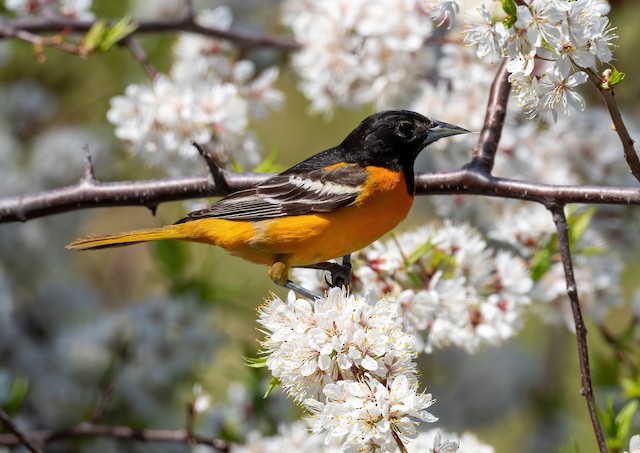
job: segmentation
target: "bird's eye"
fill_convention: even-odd
[[[413,133],[415,128],[413,123],[408,121],[401,121],[396,127],[395,134],[403,138],[411,138],[413,137]]]

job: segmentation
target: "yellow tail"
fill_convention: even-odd
[[[170,225],[159,228],[139,230],[115,234],[98,236],[91,236],[78,239],[66,246],[67,249],[76,250],[81,250],[96,249],[125,246],[143,242],[170,239],[184,239],[184,234],[181,223],[176,225]]]

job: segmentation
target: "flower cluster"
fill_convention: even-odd
[[[55,14],[73,19],[90,20],[95,18],[95,15],[90,11],[92,6],[92,0],[7,0],[3,3],[6,9],[20,15],[26,15],[45,16]]]
[[[401,234],[391,240],[379,241],[356,255],[354,261],[354,289],[373,288],[378,295],[390,293],[400,306],[406,329],[416,337],[419,350],[430,351],[453,344],[472,352],[484,344],[495,344],[514,335],[520,324],[520,310],[531,301],[528,295],[532,287],[532,282],[525,262],[508,251],[491,248],[481,235],[466,224],[456,225],[446,221],[442,227],[424,227]],[[303,284],[310,286],[315,274],[296,270],[296,275],[306,275],[307,279]]]
[[[577,86],[585,82],[588,77],[585,71],[597,69],[597,63],[609,63],[612,59],[612,42],[616,37],[607,17],[608,5],[604,0],[531,0],[525,4],[517,4],[512,0],[502,2],[507,17],[502,21],[494,21],[490,12],[484,5],[478,10],[482,19],[467,24],[465,32],[465,43],[476,46],[478,57],[495,59],[498,55],[507,55],[510,59],[508,66],[510,77],[519,102],[532,118],[550,113],[557,120],[558,113],[569,115],[569,106],[582,111],[585,107],[584,98],[575,90]],[[552,65],[539,65],[540,61],[552,61]]]
[[[410,97],[425,74],[437,59],[425,44],[432,34],[434,27],[422,0],[341,0],[328,2],[321,0],[288,0],[283,15],[283,22],[291,29],[296,40],[303,45],[303,49],[295,54],[292,61],[294,67],[301,79],[300,89],[311,102],[311,111],[330,112],[335,106],[356,106],[375,101],[379,107],[388,106],[402,96]],[[446,20],[446,13],[442,12],[442,20]]]
[[[335,438],[325,442],[320,435],[309,434],[308,429],[303,422],[295,422],[290,425],[279,425],[277,435],[266,437],[255,431],[250,433],[244,445],[232,445],[231,453],[278,453],[286,450],[289,453],[339,453],[344,451],[341,444]],[[461,436],[436,429],[420,432],[414,440],[406,446],[406,451],[413,453],[425,452],[430,453],[494,453],[494,448],[480,441],[472,433],[465,433]],[[381,450],[394,452],[400,451],[391,444],[389,450]]]
[[[312,413],[309,421],[315,433],[327,432],[327,437],[343,440],[347,446],[386,451],[397,442],[396,435],[403,442],[416,436],[415,419],[432,422],[437,419],[425,410],[434,403],[430,394],[420,393],[415,373],[415,344],[412,337],[403,330],[401,315],[397,304],[385,298],[377,299],[371,290],[363,298],[347,294],[344,290],[332,288],[325,297],[312,302],[296,298],[292,291],[285,302],[276,296],[259,310],[259,321],[267,333],[261,349],[266,356],[266,365],[288,394]]]
[[[149,84],[133,84],[126,88],[125,96],[117,96],[111,100],[111,107],[107,115],[108,120],[116,126],[115,133],[117,137],[130,142],[134,150],[139,152],[152,163],[160,163],[170,171],[179,172],[184,165],[185,158],[196,158],[199,154],[190,141],[195,141],[208,147],[218,162],[224,164],[231,162],[243,165],[256,165],[259,160],[258,143],[247,131],[250,116],[263,117],[272,109],[282,105],[283,95],[271,86],[278,76],[278,69],[270,68],[258,75],[254,62],[239,59],[237,49],[227,42],[192,34],[185,34],[180,37],[175,47],[175,62],[170,75],[159,75]],[[231,26],[232,16],[229,8],[222,6],[199,14],[199,24],[227,30]]]
[[[430,394],[418,393],[415,375],[402,374],[384,383],[370,375],[366,375],[361,381],[341,380],[324,388],[325,402],[309,399],[305,401],[305,406],[313,412],[310,421],[312,432],[316,434],[327,431],[327,441],[333,438],[344,439],[343,450],[379,452],[397,451],[398,439],[403,446],[410,439],[414,439],[417,435],[415,419],[427,422],[434,422],[438,419],[426,410],[435,402]]]

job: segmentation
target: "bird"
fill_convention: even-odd
[[[406,110],[386,110],[367,116],[339,145],[314,155],[284,171],[252,186],[226,196],[205,209],[195,211],[173,224],[155,228],[81,238],[65,246],[73,250],[100,249],[160,240],[181,240],[214,245],[251,262],[269,266],[269,275],[272,281],[313,300],[317,295],[289,279],[289,273],[292,266],[327,270],[347,284],[350,273],[349,263],[339,264],[328,260],[350,255],[372,243],[396,227],[408,214],[415,196],[414,163],[420,152],[430,144],[442,138],[471,132],[464,128],[426,117],[419,113]]]

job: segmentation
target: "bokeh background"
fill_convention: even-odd
[[[102,397],[109,395],[109,404],[99,421],[136,427],[180,428],[185,420],[185,401],[194,398],[194,385],[211,396],[211,408],[198,416],[196,426],[200,434],[240,441],[252,429],[275,433],[277,421],[293,420],[301,414],[278,390],[265,401],[262,396],[270,378],[265,371],[245,367],[243,357],[256,355],[262,334],[257,330],[256,309],[271,292],[284,296],[284,291],[271,284],[265,269],[228,256],[221,250],[194,244],[153,244],[88,253],[70,253],[63,246],[78,236],[170,224],[203,201],[163,203],[154,215],[146,208],[107,208],[62,214],[20,223],[0,224],[0,402],[22,426],[33,428],[63,428],[89,417]],[[102,181],[139,180],[166,176],[167,172],[130,153],[105,118],[111,98],[124,92],[126,85],[148,79],[142,67],[121,47],[84,59],[46,48],[43,61],[35,61],[31,45],[6,39],[0,41],[0,197],[37,192],[74,183],[84,174],[83,145],[87,144],[93,156],[97,178]],[[519,336],[507,343],[471,354],[453,348],[420,358],[421,380],[439,401],[433,408],[443,429],[460,432],[469,430],[501,452],[551,452],[566,447],[575,439],[583,452],[596,451],[586,407],[578,391],[581,384],[574,336],[564,325],[547,325],[531,314]],[[336,111],[331,117],[307,114],[309,103],[296,88],[297,82],[283,51],[264,49],[247,55],[260,66],[282,61],[282,71],[275,87],[285,93],[286,107],[251,126],[266,153],[278,152],[270,171],[280,170],[338,142],[375,107]],[[640,3],[630,0],[612,2],[610,18],[620,38],[615,63],[628,77],[615,93],[627,121],[639,129],[640,95],[638,48],[640,44]],[[257,32],[281,33],[279,1],[229,1],[234,13],[234,27]],[[601,334],[589,335],[595,381],[600,404],[607,389],[616,384],[616,363]],[[97,17],[150,17],[164,9],[171,12],[172,2],[118,1],[93,0]],[[189,447],[136,444],[97,440],[54,446],[51,451],[187,451]],[[158,70],[168,71],[175,34],[140,35],[139,40]],[[629,301],[637,284],[638,260],[626,260],[622,274],[622,295]],[[432,202],[423,196],[402,228],[434,220]],[[183,174],[204,174],[207,170],[204,162],[192,161]],[[621,309],[612,313],[609,322],[614,326],[629,313]],[[600,102],[596,92],[585,86],[582,91],[592,104]],[[197,9],[219,4],[195,1]],[[420,160],[421,170],[426,170],[427,160]]]

